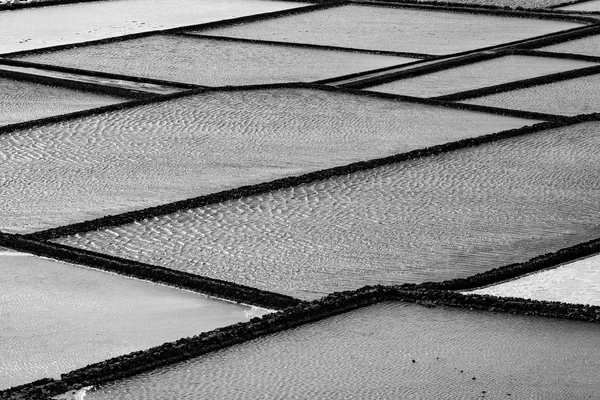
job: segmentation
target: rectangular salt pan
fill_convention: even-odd
[[[466,277],[595,238],[600,235],[599,196],[600,157],[596,155],[600,146],[599,123],[586,123],[397,164],[292,188],[188,210],[120,226],[58,239],[59,243],[279,292],[305,299],[313,299],[335,291],[355,289],[365,285],[415,283]]]
[[[21,59],[34,62],[76,68],[209,86],[240,85],[292,82],[299,81],[310,82],[358,72],[418,61],[417,59],[370,54],[310,49],[286,46],[278,46],[176,36],[155,36],[100,45],[89,46],[23,57]]]
[[[483,398],[550,399],[594,397],[599,390],[597,361],[600,354],[598,339],[600,328],[597,324],[442,308],[431,308],[393,303],[384,303],[255,340],[182,363],[102,386],[88,394],[86,400],[121,399],[125,400],[203,398],[235,399],[241,392],[248,398],[263,398],[266,393],[286,398],[369,399],[468,399]]]
[[[109,358],[158,345],[249,319],[266,311],[206,297],[198,294],[151,283],[26,255],[2,252],[0,256],[0,301],[1,307],[0,322],[0,390],[46,377],[58,377],[61,373]]]
[[[600,74],[589,76],[515,90],[495,94],[461,101],[463,103],[537,112],[550,114],[570,116],[600,112]]]
[[[379,157],[532,124],[536,121],[315,90],[295,89],[212,92],[24,130],[0,136],[1,181],[6,182],[0,192],[0,231],[25,233],[198,196]]]
[[[445,55],[492,46],[582,26],[577,23],[460,13],[417,10],[411,9],[349,5],[274,19],[203,31],[200,33],[222,36],[346,47],[375,50]]]
[[[0,13],[0,25],[3,31],[0,53],[5,53],[87,41],[161,29],[165,29],[210,22],[233,18],[306,6],[304,3],[252,0],[109,0],[48,7],[26,9]]]
[[[541,57],[517,56],[505,56],[435,72],[411,78],[403,79],[366,88],[367,90],[420,97],[435,97],[507,83],[566,71],[598,65],[597,63],[576,60],[556,59]]]
[[[94,108],[115,104],[126,100],[117,98],[44,85],[0,78],[0,126],[29,121]]]
[[[524,277],[496,285],[488,287],[472,292],[478,294],[486,294],[504,297],[517,297],[538,300],[585,304],[600,306],[600,254],[592,257],[580,260],[551,269],[531,274]]]
[[[538,50],[552,52],[577,54],[600,57],[600,35],[594,35],[583,38],[569,41],[549,46],[539,48]]]

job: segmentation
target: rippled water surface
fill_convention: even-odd
[[[78,111],[114,104],[124,101],[116,98],[75,91],[67,89],[31,83],[0,78],[0,126]]]
[[[350,5],[310,13],[210,30],[202,33],[246,38],[327,45],[367,49],[432,54],[448,54],[490,46],[576,27],[581,24],[531,19],[524,23],[523,19],[499,17],[487,15],[424,11],[420,10]]]
[[[506,56],[463,66],[406,79],[391,82],[367,88],[367,90],[422,97],[430,97],[439,96],[501,84],[560,72],[597,65],[596,63],[576,60],[558,59],[539,57],[517,56]]]
[[[557,8],[560,10],[575,11],[591,11],[596,12],[600,11],[600,2],[599,0],[596,0],[592,1],[588,1],[568,6],[561,7]]]
[[[314,298],[333,291],[357,288],[367,284],[385,284],[448,279],[467,276],[558,249],[600,236],[599,196],[600,150],[599,123],[587,123],[404,163],[400,163],[290,189],[184,211],[141,222],[60,239],[61,243],[285,293],[304,298]]]
[[[460,101],[464,103],[506,108],[560,115],[574,115],[600,112],[600,74],[590,76],[516,90]]]
[[[369,54],[309,49],[303,48],[244,43],[197,38],[190,38],[174,36],[156,36],[101,45],[73,49],[25,57],[27,61],[129,75],[212,86],[235,85],[304,81],[309,82],[357,72],[417,61],[416,59]]]
[[[189,292],[80,267],[22,254],[14,255],[0,252],[0,361],[0,389],[46,377],[54,377],[74,369],[115,356],[150,347],[249,319],[266,311],[210,298]]]
[[[395,303],[384,303],[240,345],[190,361],[107,385],[89,394],[86,400],[120,399],[153,400],[211,398],[227,399],[286,398],[313,399],[473,399],[480,398],[531,399],[593,398],[600,389],[598,381],[600,349],[598,342],[600,328],[597,324],[449,309],[433,309]]]
[[[506,297],[518,297],[539,300],[586,304],[600,306],[600,255],[580,260],[552,269],[528,275],[522,278],[474,291],[474,293]]]
[[[302,3],[275,1],[247,0],[113,0],[81,3],[57,6],[25,9],[0,13],[0,24],[3,39],[0,43],[0,53],[12,52],[112,37],[141,32],[209,22],[256,14],[306,6]]]
[[[178,200],[259,182],[398,153],[433,145],[531,124],[535,121],[321,91],[291,89],[210,93],[60,123],[0,136],[0,181],[6,182],[0,193],[0,230],[23,233]]]
[[[600,38],[599,34],[594,36],[589,36],[584,38],[561,43],[558,44],[540,48],[538,50],[553,52],[580,54],[594,56],[600,56]]]

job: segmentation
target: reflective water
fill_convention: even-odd
[[[520,18],[511,18],[477,14],[467,14],[353,5],[349,5],[310,13],[210,30],[202,33],[214,35],[326,45],[378,50],[384,50],[443,55],[500,44],[581,26],[577,23],[530,19],[525,22]]]
[[[284,398],[307,399],[539,399],[594,398],[600,389],[597,377],[600,373],[598,337],[600,333],[598,324],[451,309],[430,308],[396,303],[384,303],[236,346],[193,360],[110,384],[88,394],[86,400],[120,399],[127,400],[157,400],[211,398],[216,399],[279,399]]]
[[[599,34],[594,36],[590,36],[580,39],[574,40],[540,48],[538,50],[553,52],[581,54],[600,57],[600,38]]]
[[[586,123],[404,163],[400,163],[294,188],[193,209],[121,226],[59,239],[61,243],[284,293],[303,298],[315,298],[334,291],[353,289],[369,284],[393,284],[465,277],[503,265],[524,260],[600,236],[600,200],[598,196],[600,167],[600,123]]]
[[[23,233],[161,204],[241,186],[403,152],[419,148],[532,124],[536,121],[336,93],[300,89],[274,90],[261,91],[215,92],[53,124],[0,136],[0,181],[5,182],[0,193],[0,230]]]
[[[568,116],[600,112],[600,74],[590,76],[516,90],[460,101],[465,103],[521,110]]]
[[[555,268],[528,275],[522,278],[474,291],[474,293],[508,297],[519,297],[538,300],[555,301],[595,305],[600,307],[600,255],[580,260]]]
[[[226,19],[305,6],[305,3],[252,0],[110,0],[17,10],[0,14],[0,25],[3,39],[0,43],[0,53],[5,53],[86,41],[160,29],[165,29]]]
[[[29,56],[21,59],[34,62],[158,79],[211,86],[238,85],[302,81],[309,82],[384,67],[418,61],[414,59],[370,54],[308,49],[295,47],[254,44],[207,39],[170,36],[155,36],[145,38]]]
[[[0,126],[78,111],[119,103],[125,100],[116,98],[44,85],[37,84],[0,78]]]
[[[46,377],[57,377],[62,373],[115,356],[150,347],[249,319],[266,311],[206,297],[198,294],[129,278],[22,254],[0,253],[0,361],[0,389]]]
[[[539,57],[517,56],[508,56],[466,65],[411,78],[399,80],[367,88],[367,90],[421,97],[431,97],[440,96],[502,84],[570,70],[598,65],[597,63],[576,60],[558,59]]]

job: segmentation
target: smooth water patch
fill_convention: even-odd
[[[190,292],[81,267],[31,256],[0,254],[0,360],[0,389],[28,382],[45,377],[58,377],[61,373],[112,357],[143,349],[249,319],[268,311],[210,298]]]
[[[586,61],[523,56],[516,55],[502,57],[461,66],[411,78],[399,80],[367,88],[367,90],[420,97],[435,97],[502,84],[575,69],[593,66],[599,64]]]
[[[5,182],[0,193],[0,231],[26,233],[111,214],[119,213],[280,178],[390,155],[439,144],[532,124],[536,121],[324,91],[303,89],[272,89],[264,90],[212,92],[24,130],[0,136],[0,181]]]
[[[249,23],[204,31],[202,33],[214,35],[289,42],[305,43],[367,49],[445,55],[509,42],[582,26],[577,23],[471,14],[429,11],[410,9],[350,5],[269,20]]]
[[[578,11],[599,12],[600,10],[600,0],[593,0],[566,6],[557,8],[559,10],[574,11]]]
[[[23,122],[58,115],[119,103],[126,100],[117,98],[44,85],[21,81],[0,78],[0,126]]]
[[[383,303],[239,345],[189,361],[105,385],[89,393],[85,400],[121,399],[126,400],[158,400],[204,398],[237,399],[241,398],[366,399],[472,399],[479,398],[538,399],[593,398],[600,389],[598,381],[600,349],[597,342],[600,331],[598,324],[443,308],[427,308],[399,303]]]
[[[594,35],[583,38],[569,41],[549,46],[539,48],[538,50],[551,52],[566,53],[579,54],[600,57],[600,35]]]
[[[515,90],[495,94],[461,101],[463,103],[505,108],[568,116],[600,112],[600,74],[589,76]]]
[[[210,22],[262,13],[289,9],[306,6],[305,3],[253,0],[110,0],[71,4],[50,7],[32,8],[0,13],[0,24],[3,40],[0,44],[0,53],[5,53],[87,41],[149,31]]]
[[[394,284],[463,278],[503,265],[521,261],[600,236],[599,192],[600,156],[600,123],[586,123],[408,162],[400,163],[288,189],[193,209],[121,226],[59,239],[59,243],[280,292],[305,299],[314,298],[336,291],[354,289],[370,284]]]
[[[160,94],[169,94],[181,91],[182,89],[176,88],[169,86],[119,79],[73,73],[51,70],[40,67],[24,66],[19,66],[0,64],[0,71],[10,71],[24,73],[38,76],[54,78],[72,82],[96,84],[116,88],[150,92]]]
[[[478,294],[486,294],[504,297],[517,297],[530,299],[595,305],[600,307],[600,254],[596,256],[580,260],[555,268],[528,275],[522,278],[477,290],[472,292]]]
[[[165,80],[211,86],[239,85],[304,81],[309,82],[374,69],[418,61],[417,59],[370,54],[310,49],[286,46],[278,46],[176,36],[154,36],[132,40],[65,50],[57,52],[26,56],[24,60],[49,64]]]

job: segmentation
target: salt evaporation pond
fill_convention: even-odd
[[[452,3],[473,4],[489,6],[495,7],[526,8],[545,8],[562,4],[566,2],[563,0],[453,0]],[[419,0],[425,2],[429,0]]]
[[[102,216],[161,204],[256,183],[374,158],[532,124],[537,121],[324,91],[301,89],[264,90],[212,92],[24,130],[0,136],[1,181],[5,182],[0,193],[0,230],[13,233],[26,233]]]
[[[0,44],[0,53],[5,53],[106,38],[148,31],[203,23],[306,6],[304,3],[277,1],[245,0],[110,0],[79,3],[56,6],[24,9],[0,13],[0,24],[3,40]]]
[[[406,8],[397,8],[350,5],[263,21],[254,22],[200,32],[205,34],[267,40],[337,46],[355,48],[444,55],[510,42],[582,26],[578,23],[532,19],[493,16],[489,15],[417,10]]]
[[[583,38],[569,41],[549,46],[539,48],[538,50],[551,52],[566,53],[579,54],[600,57],[600,36],[594,35]]]
[[[0,390],[45,377],[58,377],[61,373],[112,357],[125,354],[253,318],[267,311],[207,297],[190,292],[81,267],[26,255],[2,252],[0,256],[0,384]]]
[[[72,90],[27,82],[0,78],[0,126],[23,122],[31,120],[74,112],[123,102],[123,99]]]
[[[418,59],[369,54],[301,48],[296,47],[234,42],[213,39],[193,38],[178,36],[153,36],[138,39],[84,47],[22,57],[23,60],[90,70],[211,86],[238,85],[303,81],[309,82],[374,69],[418,61]]]
[[[599,0],[596,0],[592,1],[588,1],[576,4],[566,6],[557,8],[559,10],[574,11],[578,11],[599,12],[600,10],[600,2]]]
[[[596,134],[600,123],[593,122],[502,141],[432,157],[387,166],[293,188],[183,211],[130,224],[58,239],[63,244],[284,293],[304,299],[316,298],[335,291],[353,289],[369,284],[393,284],[464,278],[503,265],[521,261],[600,236],[599,193],[600,187],[600,136]]]
[[[505,108],[568,116],[600,112],[600,74],[589,76],[509,91],[462,101],[464,103]]]
[[[105,385],[89,393],[85,400],[121,399],[126,400],[156,400],[204,398],[235,399],[243,398],[412,399],[455,399],[494,398],[539,399],[592,398],[600,389],[598,381],[600,349],[597,342],[600,331],[598,324],[443,308],[427,308],[399,303],[383,303],[255,340],[185,362]]]
[[[486,294],[504,297],[517,297],[537,300],[556,301],[579,304],[587,304],[600,306],[600,254],[592,257],[579,260],[551,269],[531,274],[524,277],[474,291],[477,294]]]
[[[501,57],[431,73],[406,79],[399,80],[367,88],[367,90],[420,97],[435,97],[502,84],[575,69],[593,66],[599,64],[586,61],[523,56],[516,55]]]

